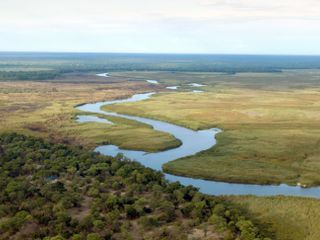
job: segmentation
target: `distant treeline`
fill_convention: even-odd
[[[0,71],[0,80],[44,80],[53,79],[61,74],[57,71]]]
[[[282,56],[236,55],[199,55],[149,54],[130,54],[66,53],[0,53],[0,79],[17,80],[15,79],[25,80],[34,79],[38,80],[43,79],[51,79],[63,74],[72,72],[129,71],[155,71],[198,72],[221,72],[231,74],[242,72],[280,72],[286,69],[320,69],[320,56]],[[9,68],[11,67],[20,68],[27,67],[44,68],[53,69],[53,71],[34,71],[30,72],[21,70],[21,72],[15,71],[9,72],[1,71],[1,68]]]
[[[0,80],[49,80],[54,79],[66,73],[81,72],[95,72],[130,71],[159,71],[182,72],[220,72],[230,74],[234,74],[238,72],[281,72],[281,70],[266,67],[264,68],[240,67],[215,67],[203,65],[195,66],[197,65],[183,66],[169,66],[171,65],[163,66],[158,66],[154,64],[113,64],[108,65],[86,66],[81,67],[79,66],[67,66],[61,69],[58,69],[54,71],[42,71],[44,70],[36,71],[1,71],[0,67]]]
[[[130,239],[188,239],[188,234],[192,234],[192,230],[198,227],[206,234],[211,234],[222,239],[257,240],[267,240],[261,230],[261,226],[247,216],[245,211],[221,198],[201,194],[193,186],[185,187],[177,183],[170,183],[164,179],[162,173],[146,168],[135,162],[127,160],[120,155],[115,158],[103,156],[97,153],[85,151],[80,148],[71,148],[64,145],[55,144],[39,139],[11,133],[0,135],[0,239],[37,239],[56,240],[71,239],[75,240]]]

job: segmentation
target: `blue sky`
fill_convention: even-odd
[[[200,53],[295,54],[303,54],[320,55],[320,0],[314,0],[149,0],[21,0],[0,0],[0,51],[54,51],[95,52],[134,52],[157,53]]]

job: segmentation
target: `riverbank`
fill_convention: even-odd
[[[155,153],[148,153],[141,151],[127,150],[115,145],[106,145],[98,147],[96,151],[105,155],[116,156],[120,154],[130,159],[137,161],[145,166],[161,172],[164,165],[173,162],[179,161],[184,158],[192,157],[209,149],[216,145],[215,136],[222,131],[218,129],[212,129],[196,131],[162,121],[112,112],[103,110],[109,105],[141,102],[150,99],[154,93],[146,93],[144,94],[136,94],[129,98],[103,102],[91,103],[77,107],[78,110],[103,115],[120,117],[126,119],[132,120],[152,126],[154,130],[168,133],[178,139],[182,142],[181,146],[173,149]],[[166,174],[166,178],[171,181],[178,181],[185,185],[191,185],[200,189],[201,192],[212,195],[249,195],[249,194],[261,196],[283,195],[296,196],[305,196],[319,198],[320,194],[319,188],[312,188],[304,189],[299,186],[294,187],[283,184],[276,186],[274,185],[270,186],[264,185],[242,184],[236,183],[234,184],[221,181],[220,182],[207,180],[196,179],[174,175]]]
[[[318,186],[320,182],[320,165],[316,162],[320,155],[320,151],[318,145],[320,132],[319,115],[320,108],[315,102],[320,101],[318,89],[301,89],[277,91],[241,88],[228,88],[220,86],[198,95],[187,93],[180,93],[160,94],[144,102],[107,106],[104,110],[115,111],[126,114],[151,118],[173,123],[193,129],[203,129],[218,127],[224,130],[218,137],[219,141],[216,147],[197,155],[168,163],[165,168],[169,173],[229,182],[237,182],[259,184],[276,184],[285,183],[290,185]]]
[[[119,118],[111,118],[116,124],[112,125],[97,123],[84,123],[80,124],[76,122],[77,115],[83,113],[73,108],[86,102],[95,102],[105,100],[117,99],[126,97],[142,91],[149,91],[153,90],[147,83],[133,82],[116,82],[96,83],[96,76],[91,84],[89,75],[83,76],[69,76],[57,81],[45,82],[22,81],[6,82],[0,82],[0,133],[13,131],[28,135],[46,138],[58,143],[65,143],[78,146],[80,145],[88,149],[93,149],[99,145],[108,143],[121,145],[121,147],[129,149],[143,150],[149,152],[155,152],[179,146],[181,143],[168,134],[154,131],[149,125],[139,123]],[[112,78],[106,78],[106,81]]]

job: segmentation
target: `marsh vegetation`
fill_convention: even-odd
[[[198,177],[223,181],[251,183],[273,184],[286,183],[294,185],[298,183],[309,186],[319,184],[318,166],[317,162],[320,154],[318,150],[319,134],[319,107],[317,103],[319,99],[319,88],[282,88],[271,90],[268,85],[266,89],[238,86],[217,85],[205,87],[207,92],[200,95],[196,95],[188,93],[179,93],[161,94],[143,102],[108,106],[104,108],[117,112],[154,118],[178,124],[195,130],[219,127],[224,131],[218,135],[218,145],[212,149],[194,156],[167,163],[164,168],[166,171],[180,175]]]

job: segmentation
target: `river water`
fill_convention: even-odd
[[[181,146],[168,150],[155,153],[149,153],[141,151],[126,150],[121,149],[114,145],[106,145],[97,147],[96,151],[106,155],[115,156],[120,153],[127,157],[155,170],[162,171],[163,164],[180,158],[193,155],[213,147],[216,143],[215,135],[222,131],[216,128],[204,130],[196,131],[173,124],[161,121],[140,117],[104,111],[101,108],[102,106],[120,103],[143,101],[151,97],[155,93],[146,93],[142,94],[138,94],[126,99],[101,102],[85,104],[77,107],[81,111],[93,113],[103,114],[107,116],[116,116],[140,122],[151,125],[156,130],[166,132],[173,135],[182,142]],[[298,186],[289,186],[284,184],[278,185],[264,185],[242,184],[220,182],[177,176],[169,174],[165,174],[166,178],[171,181],[178,181],[184,185],[192,185],[198,188],[203,193],[214,195],[249,195],[268,196],[277,195],[300,196],[320,198],[320,187],[306,188],[302,188]],[[93,118],[85,119],[83,115],[84,120],[102,122],[99,118]]]

